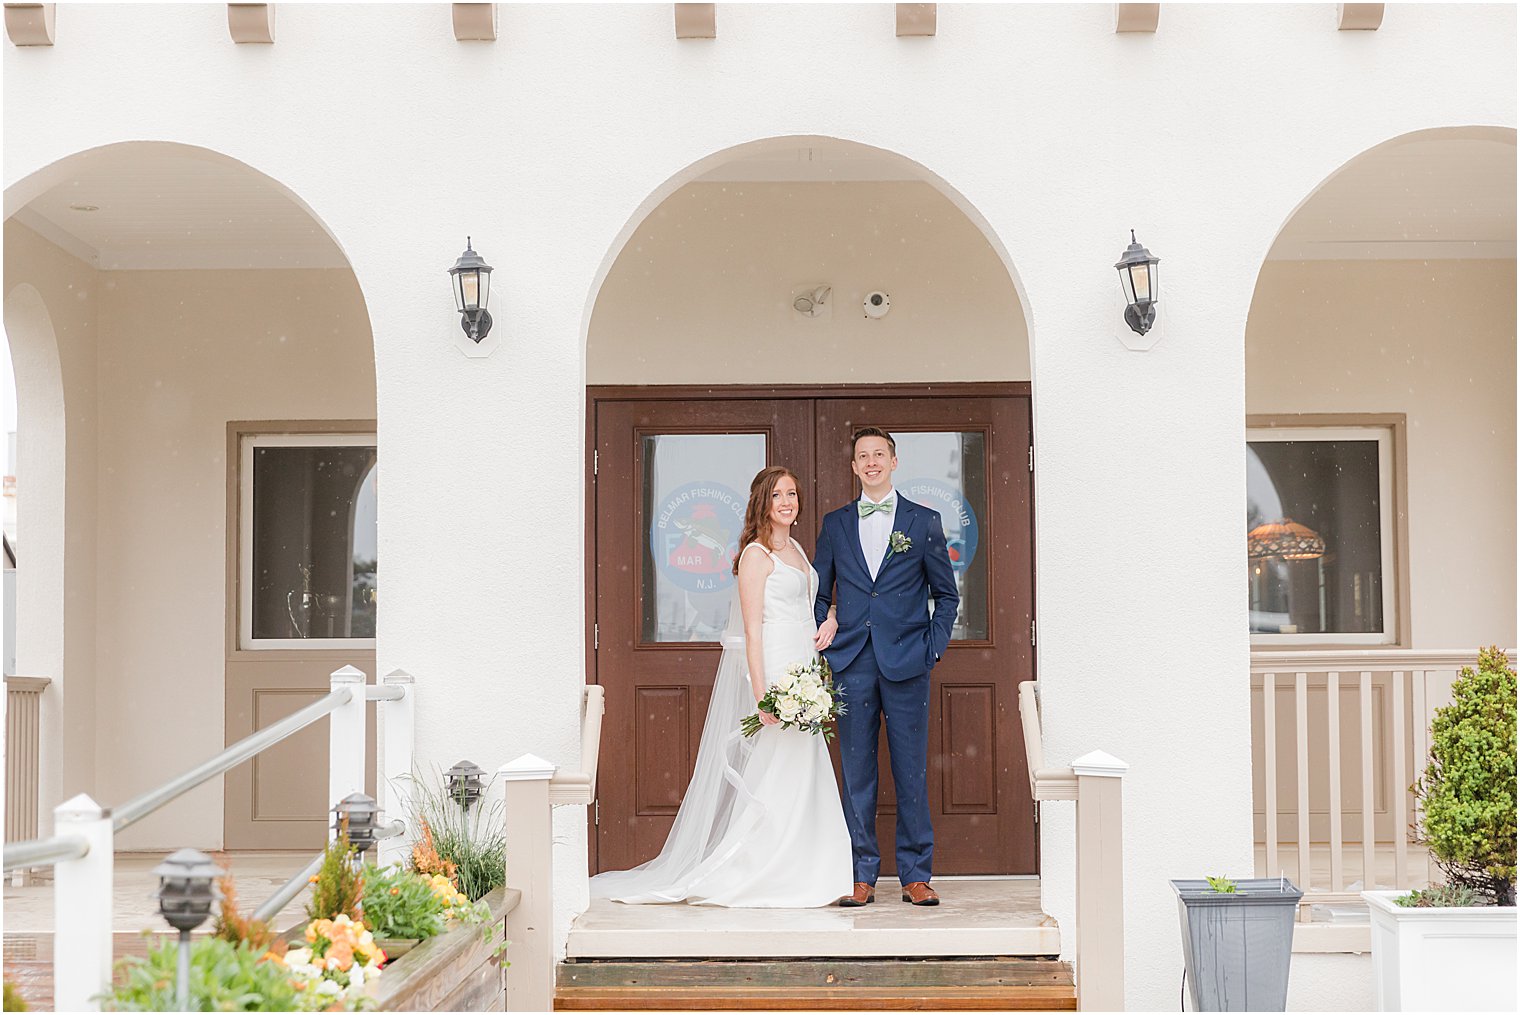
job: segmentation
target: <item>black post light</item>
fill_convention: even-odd
[[[161,879],[157,896],[161,914],[170,925],[180,932],[176,989],[177,1011],[189,1011],[190,941],[191,931],[200,926],[211,914],[213,905],[220,897],[215,881],[224,872],[205,853],[186,847],[171,855],[152,871]]]
[[[341,835],[346,831],[349,842],[356,850],[356,862],[362,862],[363,856],[378,840],[378,821],[379,809],[373,797],[357,792],[348,795],[333,808],[334,818],[333,828],[336,833]]]
[[[466,811],[485,794],[482,779],[485,773],[483,769],[471,761],[463,760],[446,771],[445,775],[449,796]]]
[[[1125,320],[1134,332],[1144,336],[1154,324],[1159,293],[1157,268],[1160,260],[1135,240],[1135,233],[1131,230],[1132,240],[1115,266],[1119,273],[1127,304],[1124,316]]]
[[[471,238],[467,236],[467,247],[449,271],[453,285],[456,307],[461,314],[461,326],[472,341],[478,343],[487,337],[492,325],[492,318],[487,309],[489,294],[490,275],[493,269],[472,249]]]

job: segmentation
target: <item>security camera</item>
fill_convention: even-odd
[[[870,318],[877,319],[884,317],[889,312],[891,305],[890,295],[880,290],[868,293],[863,301],[863,309],[866,316]]]

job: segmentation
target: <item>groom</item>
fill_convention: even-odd
[[[854,893],[839,900],[841,906],[862,906],[872,902],[880,864],[877,836],[878,744],[880,723],[885,717],[892,774],[897,796],[896,859],[903,901],[919,905],[938,905],[940,899],[930,887],[933,841],[927,789],[930,671],[947,649],[959,602],[940,515],[895,493],[891,479],[897,464],[894,439],[884,430],[870,426],[854,433],[851,466],[863,489],[861,498],[825,516],[813,560],[820,579],[815,609],[820,643],[848,709],[839,720],[845,815],[853,843]],[[927,605],[931,595],[936,605],[931,619]]]

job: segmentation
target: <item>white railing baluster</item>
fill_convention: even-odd
[[[403,863],[409,853],[410,839],[416,832],[412,827],[412,784],[415,726],[415,680],[410,674],[398,669],[385,676],[383,683],[388,687],[400,687],[403,693],[399,699],[377,703],[378,719],[382,748],[381,769],[377,783],[377,794],[381,808],[389,819],[399,819],[407,824],[408,830],[403,835],[382,840],[379,846],[380,864]]]
[[[1345,887],[1343,853],[1344,849],[1341,804],[1341,784],[1342,776],[1339,695],[1339,672],[1331,671],[1326,674],[1327,700],[1329,792],[1330,855],[1331,891],[1343,892]]]
[[[332,710],[329,727],[329,810],[350,794],[364,791],[366,768],[366,722],[365,673],[352,666],[344,666],[331,674],[330,681],[333,692],[347,687],[351,692],[349,701]],[[334,834],[329,826],[329,838]]]
[[[1309,745],[1307,687],[1307,672],[1300,671],[1295,674],[1295,742],[1297,761],[1297,827],[1299,878],[1298,885],[1307,892],[1312,884],[1312,870],[1310,852],[1309,771]]]
[[[1413,765],[1415,782],[1421,779],[1429,748],[1428,739],[1431,716],[1428,703],[1428,682],[1430,678],[1430,670],[1412,670],[1411,677],[1413,702],[1412,707]],[[1411,813],[1411,823],[1416,829],[1420,825],[1421,815],[1418,796],[1415,796]],[[1427,857],[1423,876],[1427,884],[1430,878],[1430,865]]]
[[[54,808],[55,837],[75,836],[86,841],[89,848],[83,857],[57,862],[54,873],[54,1008],[58,1011],[100,1011],[97,996],[111,988],[113,943],[113,823],[109,812],[83,793]]]
[[[1275,876],[1280,870],[1278,850],[1279,831],[1278,826],[1276,705],[1275,673],[1263,673],[1262,685],[1263,695],[1264,802],[1265,832],[1265,855],[1266,869],[1260,873],[1264,877]]]
[[[1361,740],[1361,798],[1363,869],[1363,890],[1371,890],[1376,887],[1375,874],[1375,838],[1374,817],[1375,813],[1374,776],[1375,757],[1373,733],[1373,719],[1372,672],[1363,670],[1360,675],[1360,688],[1359,701]]]
[[[1406,820],[1407,788],[1404,672],[1395,671],[1390,674],[1392,703],[1392,756],[1389,787],[1392,807],[1395,871],[1394,888],[1408,888],[1408,837]]]

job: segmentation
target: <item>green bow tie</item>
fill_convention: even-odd
[[[880,503],[871,503],[862,499],[857,502],[859,517],[863,519],[878,511],[883,511],[889,513],[893,512],[895,505],[895,497],[891,497]]]

